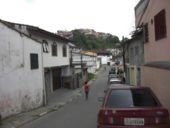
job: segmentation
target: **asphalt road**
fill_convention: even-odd
[[[109,68],[107,67],[108,68],[107,71],[103,70],[100,71],[96,80],[90,86],[89,100],[85,100],[85,97],[84,92],[82,96],[75,100],[73,102],[66,105],[64,107],[57,111],[46,115],[32,122],[21,127],[22,128],[96,128],[97,124],[97,114],[99,109],[101,105],[101,102],[97,101],[98,97],[103,97],[104,95],[104,89],[106,88],[108,71],[109,71]]]

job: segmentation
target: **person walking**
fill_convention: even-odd
[[[125,84],[126,82],[126,80],[124,76],[123,75],[121,80],[122,84]]]
[[[88,86],[87,82],[85,82],[84,91],[85,89],[85,95],[86,101],[88,99],[89,89],[89,84]]]
[[[104,68],[105,72],[106,70],[106,65]]]

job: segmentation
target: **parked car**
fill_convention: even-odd
[[[115,74],[116,73],[116,69],[114,67],[110,69],[112,70],[109,71],[109,74]]]
[[[108,77],[108,81],[113,78],[117,78],[117,74],[109,74]]]
[[[111,78],[110,80],[109,78],[108,85],[109,85],[122,84],[122,82],[120,78]]]
[[[158,99],[153,93],[150,88],[146,87],[142,87],[124,86],[110,86],[106,93],[101,109],[99,110],[98,117],[98,121],[97,128],[170,128],[169,119],[169,114],[167,109],[162,106]]]

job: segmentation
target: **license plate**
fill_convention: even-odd
[[[124,118],[124,125],[136,125],[140,126],[144,125],[144,119],[142,118]]]

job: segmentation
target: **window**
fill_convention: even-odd
[[[49,51],[48,42],[45,40],[42,41],[43,45],[43,52],[48,53]]]
[[[154,18],[155,33],[155,40],[158,40],[163,38],[166,37],[166,23],[165,14],[165,10],[163,10],[159,12]]]
[[[143,30],[144,28],[144,43],[150,42],[149,41],[149,37],[148,28],[148,24],[145,24]]]
[[[106,107],[110,108],[119,107],[141,107],[139,106],[146,107],[155,107],[159,106],[159,104],[152,95],[151,91],[148,89],[114,89],[116,90],[112,90],[109,95],[106,103]]]
[[[133,51],[133,48],[130,48],[130,57],[133,58],[133,53],[134,55]]]
[[[35,54],[31,53],[30,56],[30,65],[31,69],[38,69],[39,68],[38,59],[38,54]]]
[[[57,56],[57,44],[54,42],[52,45],[52,56]]]
[[[112,90],[109,95],[106,105],[106,107],[110,108],[119,107],[133,107],[133,102],[132,95],[130,90]]]
[[[139,47],[137,45],[135,48],[135,55],[138,55],[139,53]]]
[[[133,89],[131,90],[133,101],[134,106],[143,106],[147,107],[145,106],[150,107],[154,107],[158,106],[158,104],[152,95],[153,94],[149,91],[151,90],[145,89]]]
[[[63,57],[67,57],[67,48],[65,44],[63,47]]]

